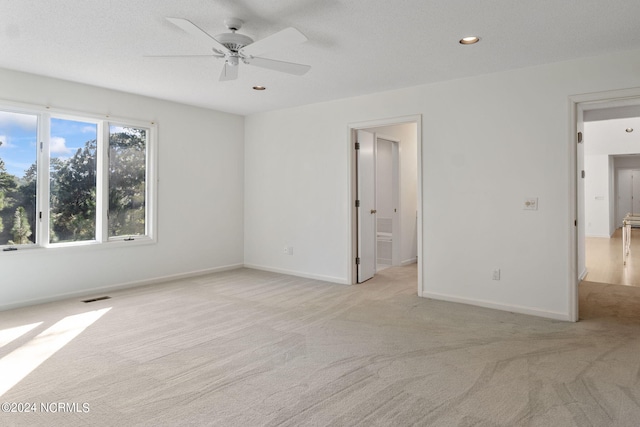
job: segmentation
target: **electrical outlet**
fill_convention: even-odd
[[[532,197],[525,199],[523,207],[524,210],[537,210],[538,208],[538,198],[536,197]]]
[[[500,276],[501,272],[500,269],[494,269],[492,273],[492,279],[495,280],[500,280]]]

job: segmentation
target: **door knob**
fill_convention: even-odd
[[[375,209],[371,209],[370,213],[373,214],[377,213],[377,210]]]

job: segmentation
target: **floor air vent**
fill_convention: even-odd
[[[81,301],[84,303],[89,303],[104,300],[112,298],[108,296],[102,296],[94,298],[85,300]]]

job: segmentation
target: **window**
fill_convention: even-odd
[[[145,234],[146,166],[145,166],[147,139],[147,130],[138,128],[111,125],[109,129],[109,191],[108,232],[110,237],[137,236]]]
[[[50,118],[49,161],[49,243],[57,243],[96,240],[97,163],[97,124],[93,123],[57,118]]]
[[[154,140],[155,126],[128,120],[110,121],[89,116],[60,114],[46,110],[0,107],[0,246],[23,248],[30,246],[51,247],[119,241],[126,242],[152,240],[154,190]]]
[[[36,172],[38,115],[27,114],[4,111],[0,111],[0,245],[17,245],[32,244],[36,242]]]

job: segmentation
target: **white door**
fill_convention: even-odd
[[[617,202],[616,213],[617,214],[616,223],[617,227],[622,227],[622,222],[626,214],[631,212],[632,208],[631,198],[632,192],[632,170],[628,169],[618,169],[616,185]]]
[[[401,216],[399,211],[400,201],[399,141],[390,139],[376,134],[376,184],[377,258],[378,270],[381,265],[390,265],[397,266],[401,265],[401,226],[400,222]]]
[[[375,172],[375,137],[373,133],[361,130],[357,130],[357,142],[360,148],[356,150],[357,188],[357,199],[359,203],[357,210],[358,232],[358,240],[357,257],[359,258],[357,282],[361,283],[373,277],[376,270],[376,225]]]
[[[393,242],[394,212],[395,207],[394,200],[395,192],[393,186],[394,182],[393,177],[393,142],[377,136],[376,141],[376,241],[376,257],[377,271],[382,267],[387,267],[393,265]]]

